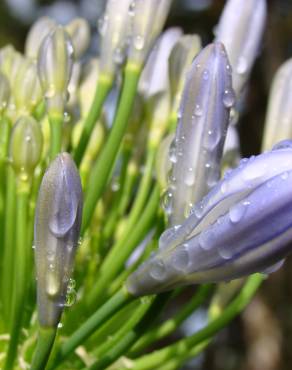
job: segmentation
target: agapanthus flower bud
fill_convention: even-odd
[[[138,87],[138,91],[144,98],[146,100],[158,94],[163,93],[168,90],[170,85],[168,73],[168,59],[173,48],[175,44],[182,34],[182,30],[176,27],[172,27],[174,28],[167,29],[158,39],[150,53],[142,72],[140,78]]]
[[[201,48],[201,41],[199,36],[195,35],[183,35],[176,43],[173,48],[169,57],[169,74],[171,93],[171,97],[173,108],[175,111],[178,109],[187,71],[188,71],[195,56],[197,55]]]
[[[216,28],[216,36],[215,41],[220,41],[225,45],[233,71],[233,87],[238,98],[247,80],[255,59],[258,55],[266,20],[267,11],[266,6],[266,0],[228,0],[225,6],[218,25]]]
[[[128,26],[130,18],[129,10],[132,0],[108,0],[104,15],[99,21],[98,26],[101,37],[100,67],[101,73],[107,74],[111,76],[115,74],[116,66],[124,63],[128,34]]]
[[[62,26],[57,26],[44,40],[40,48],[38,60],[38,68],[40,80],[46,100],[48,112],[51,114],[63,114],[65,102],[67,101],[68,95],[68,85],[71,75],[73,63],[74,51],[71,39]]]
[[[34,238],[35,246],[35,255],[37,286],[37,299],[39,320],[42,327],[54,327],[58,324],[65,303],[68,284],[72,273],[75,253],[78,242],[82,213],[82,192],[80,178],[76,166],[68,153],[62,153],[51,163],[43,177],[39,192],[36,210],[35,223],[35,234]]]
[[[8,80],[5,75],[1,72],[0,73],[0,116],[6,108],[8,104],[10,96],[10,85]]]
[[[226,281],[254,273],[267,271],[272,265],[277,264],[290,253],[292,237],[292,142],[278,145],[274,150],[249,159],[243,159],[237,168],[229,172],[225,176],[194,208],[190,216],[179,226],[166,230],[161,236],[159,242],[159,249],[156,254],[139,267],[128,279],[127,283],[128,291],[135,295],[140,295],[163,291],[182,285],[196,283]]]
[[[40,47],[44,39],[53,29],[57,27],[57,23],[52,19],[45,16],[40,18],[33,24],[28,33],[25,44],[25,55],[33,60],[37,60]]]
[[[11,163],[14,169],[19,176],[25,179],[33,175],[34,170],[38,163],[41,157],[43,140],[42,131],[40,125],[33,117],[27,115],[19,118],[14,125],[11,133],[9,153]]]
[[[220,164],[226,132],[229,120],[229,111],[235,100],[232,86],[231,75],[226,68],[229,63],[224,47],[220,42],[209,45],[202,50],[193,61],[191,68],[187,75],[179,112],[179,120],[175,138],[171,146],[169,155],[173,166],[169,179],[169,187],[164,196],[163,205],[172,225],[180,224],[187,217],[192,206],[206,194],[210,188],[216,184],[220,176]]]
[[[23,63],[20,64],[18,72],[15,77],[15,80],[13,84],[13,93],[15,104],[17,109],[21,114],[26,113],[32,113],[33,110],[40,101],[42,97],[42,93],[38,75],[36,65],[32,61],[28,60],[23,60]]]
[[[156,38],[162,30],[171,6],[171,0],[150,0],[146,1],[142,0],[133,0],[131,3],[130,12],[132,15],[132,22],[130,38],[130,42],[128,56],[129,61],[139,65],[143,64]]]
[[[84,118],[89,111],[93,100],[100,71],[99,70],[99,59],[93,58],[83,67],[82,79],[81,79],[78,91],[80,106],[80,114]]]
[[[81,57],[86,51],[88,48],[90,41],[90,28],[89,24],[87,20],[83,18],[75,18],[77,19],[73,19],[70,23],[65,26],[65,29],[68,33],[71,38],[74,49],[75,57],[77,59]]]
[[[274,144],[281,140],[292,138],[292,61],[292,57],[282,65],[278,70],[274,78],[270,92],[267,115],[265,124],[265,128],[263,140],[263,150],[270,150]]]

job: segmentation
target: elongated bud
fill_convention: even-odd
[[[86,19],[82,18],[75,18],[77,19],[73,19],[70,23],[65,26],[65,29],[68,33],[71,38],[74,49],[75,57],[77,59],[84,55],[84,54],[88,48],[89,47],[91,34],[90,33],[90,28],[89,24]]]
[[[266,4],[266,0],[229,0],[226,4],[216,30],[216,36],[215,40],[223,43],[227,51],[233,71],[233,87],[237,96],[238,97],[247,81],[254,62],[259,52],[261,42],[266,20],[267,13]]]
[[[33,60],[37,60],[40,47],[45,37],[50,33],[57,27],[57,23],[52,19],[45,16],[40,18],[33,24],[28,33],[25,44],[25,55]]]
[[[53,327],[57,326],[61,316],[66,299],[66,294],[69,281],[72,272],[75,253],[78,242],[82,213],[82,192],[79,174],[75,165],[69,154],[63,152],[51,163],[44,176],[40,187],[37,204],[35,220],[35,255],[37,286],[37,299],[39,320],[42,327]]]
[[[68,86],[72,71],[74,51],[72,43],[70,38],[66,31],[61,26],[57,26],[44,40],[40,48],[38,60],[38,68],[40,80],[45,97],[49,114],[63,114],[65,102],[68,100]]]
[[[139,66],[143,64],[155,40],[163,28],[166,19],[170,9],[172,0],[150,0],[146,1],[142,0],[132,0],[130,11],[132,15],[132,25],[131,29],[129,50],[128,55],[128,59],[131,63],[139,65]]]
[[[7,107],[9,101],[10,95],[10,87],[9,82],[5,75],[1,72],[0,73],[0,115],[4,112]]]
[[[201,41],[199,36],[195,35],[183,35],[176,43],[173,48],[169,57],[169,75],[171,91],[171,98],[174,112],[178,109],[187,71],[188,71],[195,56],[197,55],[201,48]]]
[[[83,73],[83,77],[80,83],[79,89],[78,89],[80,105],[80,112],[82,117],[85,117],[89,110],[91,106],[96,88],[97,83],[99,74],[99,59],[93,58],[85,65]]]
[[[193,212],[183,224],[167,230],[160,237],[158,252],[129,277],[127,284],[129,291],[135,295],[140,295],[163,291],[180,285],[196,283],[226,281],[237,278],[257,272],[267,272],[273,270],[272,265],[280,265],[282,260],[291,252],[292,230],[292,142],[279,144],[274,150],[249,159],[244,159],[237,168],[227,174],[209,193],[203,200],[194,207]]]
[[[282,65],[278,70],[274,78],[270,92],[267,115],[265,124],[265,128],[262,147],[263,151],[271,149],[274,144],[281,140],[292,138],[292,62],[292,57]]]
[[[128,34],[128,26],[130,19],[129,9],[132,2],[132,0],[108,0],[105,12],[102,18],[99,19],[98,26],[101,39],[100,66],[101,73],[106,74],[111,76],[115,74],[116,67],[124,62],[126,50]]]
[[[33,175],[34,170],[38,163],[40,159],[42,151],[43,139],[41,128],[39,123],[33,118],[29,116],[24,116],[19,118],[13,127],[10,140],[10,144],[9,153],[11,162],[16,174],[25,180]]]
[[[168,90],[170,85],[168,73],[168,60],[171,52],[175,44],[180,37],[182,33],[182,29],[173,27],[174,28],[167,29],[158,39],[150,53],[146,63],[141,74],[139,82],[138,90],[140,94],[145,98],[143,99],[148,99],[153,96],[157,94],[162,93]]]
[[[231,74],[226,67],[229,63],[224,47],[220,42],[209,45],[200,52],[193,62],[190,70],[187,75],[179,113],[179,121],[174,141],[171,146],[169,155],[173,165],[170,176],[169,187],[164,196],[163,201],[164,210],[169,217],[172,225],[180,224],[188,215],[192,206],[206,194],[210,188],[214,186],[220,177],[220,165],[225,137],[229,119],[229,111],[235,100],[232,88]]]
[[[15,80],[13,86],[13,93],[16,107],[20,114],[31,114],[33,110],[40,101],[42,97],[42,93],[38,75],[36,65],[29,60],[24,60],[22,64],[19,66],[19,70],[15,77]]]

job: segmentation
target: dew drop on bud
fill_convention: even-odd
[[[154,259],[152,263],[151,262],[150,273],[151,277],[156,280],[164,280],[164,279],[166,276],[166,269],[164,264],[162,260],[160,260]]]
[[[230,108],[234,105],[235,101],[235,97],[234,93],[232,89],[226,89],[223,94],[223,103],[226,108]]]

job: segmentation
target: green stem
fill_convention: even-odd
[[[223,328],[237,315],[243,310],[253,297],[261,283],[264,277],[258,273],[248,278],[247,282],[238,295],[224,310],[220,316],[211,321],[207,326],[191,336],[183,339],[171,345],[147,355],[141,357],[135,361],[132,369],[137,370],[156,369],[164,363],[174,357],[178,356],[182,356],[193,347],[198,345],[207,340]]]
[[[98,159],[93,167],[91,175],[88,184],[88,189],[85,198],[83,217],[83,223],[81,233],[83,235],[90,222],[96,206],[97,202],[101,196],[108,181],[108,178],[114,165],[116,157],[120,147],[122,139],[126,130],[133,105],[140,73],[140,69],[137,65],[127,64],[125,70],[125,77],[120,99],[114,122],[107,141]]]
[[[13,169],[8,165],[6,173],[6,187],[5,202],[4,235],[4,244],[3,265],[1,286],[2,290],[3,298],[3,308],[5,320],[8,325],[10,324],[11,320],[11,314],[13,283],[14,266],[15,250],[14,246],[15,234],[15,226],[14,222],[15,218],[15,197],[16,190],[15,177]]]
[[[13,288],[12,313],[10,340],[6,361],[4,369],[9,370],[13,368],[13,365],[17,351],[17,346],[22,325],[23,311],[23,306],[26,298],[28,277],[27,264],[28,260],[27,241],[28,241],[27,234],[27,221],[28,199],[29,190],[27,182],[23,182],[20,180],[18,184],[16,214],[16,243],[14,257],[14,262],[17,267],[14,274]]]
[[[162,312],[163,309],[173,293],[168,291],[167,293],[163,293],[157,296],[154,301],[149,310],[146,310],[146,313],[141,317],[141,321],[137,323],[135,327],[119,336],[119,340],[115,342],[111,349],[105,353],[105,355],[89,367],[90,370],[99,370],[104,369],[111,364],[116,360],[130,348],[133,344],[141,335],[151,325],[153,321],[153,317],[157,317],[158,313]]]
[[[151,344],[169,335],[178,328],[181,323],[203,303],[213,289],[213,285],[207,284],[199,287],[198,291],[190,301],[172,318],[166,321],[162,324],[145,333],[134,346],[129,353],[130,357],[137,356],[140,352]]]
[[[61,152],[62,146],[62,135],[63,121],[63,117],[60,115],[49,115],[51,141],[50,152],[50,160],[52,160]]]
[[[47,364],[56,336],[56,328],[40,328],[38,336],[37,346],[33,357],[32,364],[30,370],[44,370]]]
[[[81,325],[79,329],[74,332],[62,345],[57,355],[53,365],[53,368],[60,363],[77,347],[93,334],[104,322],[115,314],[119,310],[124,306],[129,303],[135,298],[129,294],[125,288],[123,287],[90,317],[86,322]]]
[[[157,208],[159,201],[159,189],[157,185],[153,190],[145,209],[137,223],[130,233],[122,238],[115,244],[106,257],[101,267],[97,281],[95,285],[89,294],[87,302],[87,305],[89,309],[100,302],[106,292],[109,282],[113,280],[133,250],[143,239],[155,221],[155,216],[157,212]]]
[[[77,166],[79,167],[86,149],[88,143],[92,132],[96,123],[100,116],[102,109],[103,104],[108,95],[113,83],[111,76],[105,75],[100,75],[95,92],[94,98],[87,116],[85,120],[83,130],[77,146],[74,151],[73,156]]]

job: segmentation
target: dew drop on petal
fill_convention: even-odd
[[[158,259],[154,259],[150,267],[150,275],[153,279],[158,280],[160,281],[165,279],[166,275],[166,269],[164,264],[162,260]]]
[[[246,211],[249,204],[249,202],[247,201],[245,202],[241,202],[232,206],[229,211],[229,217],[231,222],[234,223],[238,223],[243,217]]]
[[[179,271],[183,271],[188,267],[189,261],[188,244],[183,244],[185,245],[176,248],[173,253],[172,257],[171,262],[174,268]]]

